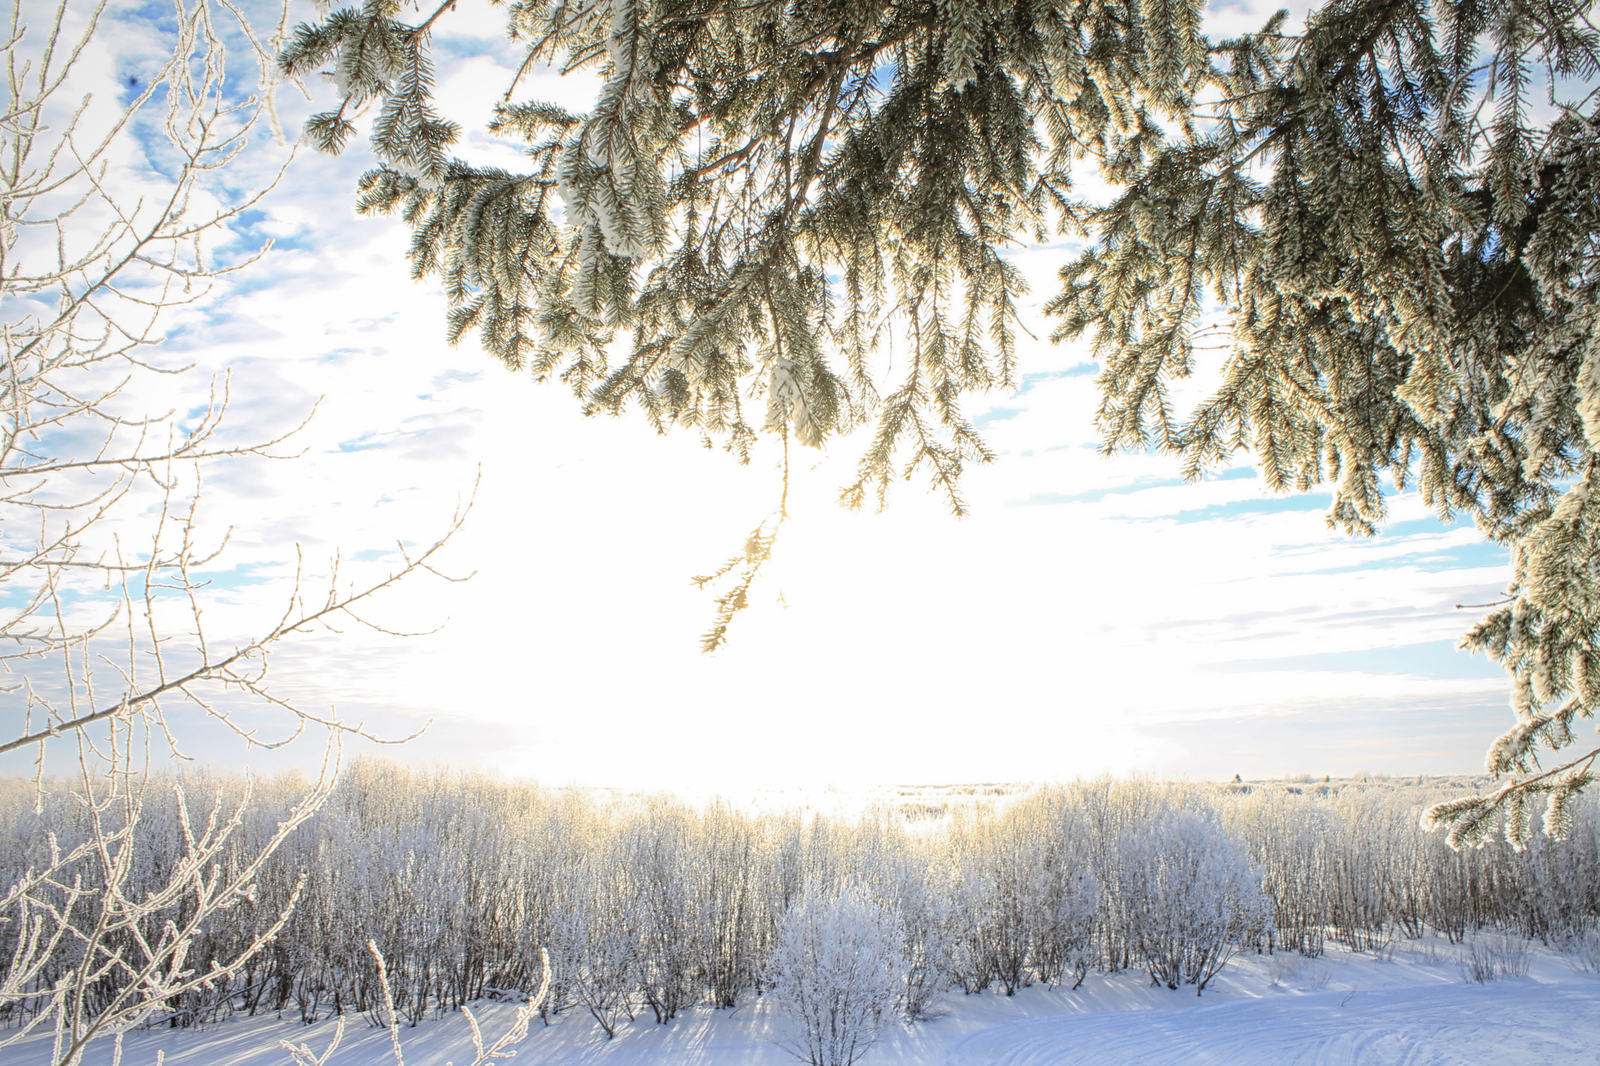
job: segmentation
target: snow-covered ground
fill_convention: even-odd
[[[1080,990],[1030,988],[1008,998],[996,992],[946,998],[943,1016],[927,1022],[890,1027],[860,1066],[1067,1066],[1080,1063],[1095,1066],[1340,1066],[1508,1066],[1600,1063],[1600,975],[1580,972],[1564,957],[1535,949],[1527,977],[1465,983],[1456,960],[1459,950],[1438,939],[1401,944],[1386,960],[1333,947],[1320,959],[1248,956],[1235,959],[1203,994],[1152,987],[1141,974],[1091,975]],[[773,1043],[782,1023],[770,1000],[756,1000],[732,1010],[696,1009],[666,1025],[656,1025],[647,1014],[608,1042],[586,1014],[574,1011],[532,1031],[515,1059],[522,1066],[787,1066],[798,1061]],[[160,1051],[167,1066],[286,1066],[290,1059],[278,1041],[303,1042],[319,1055],[333,1037],[332,1021],[309,1026],[260,1017],[233,1019],[198,1032],[165,1030],[130,1034],[123,1058],[125,1066],[154,1064]],[[406,1066],[471,1063],[466,1019],[454,1014],[401,1031]],[[344,1040],[329,1066],[387,1066],[394,1061],[387,1034],[358,1017],[347,1018]],[[49,1061],[49,1040],[37,1039],[6,1051],[5,1066],[42,1066]],[[476,1010],[491,1038],[502,1030],[514,1008],[485,1003]],[[88,1066],[110,1066],[109,1044],[89,1055]]]

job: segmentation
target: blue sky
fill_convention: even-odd
[[[445,760],[558,782],[654,787],[1032,779],[1132,770],[1202,776],[1472,772],[1508,714],[1500,671],[1452,647],[1477,614],[1454,606],[1493,598],[1509,579],[1508,559],[1467,525],[1439,524],[1411,494],[1391,498],[1392,521],[1378,538],[1350,540],[1325,526],[1326,494],[1273,496],[1244,457],[1198,483],[1185,483],[1169,456],[1101,456],[1093,429],[1095,367],[1086,346],[1023,341],[1021,388],[975,399],[970,410],[1000,458],[968,477],[973,517],[957,522],[920,484],[898,485],[885,514],[842,513],[833,502],[862,441],[838,441],[799,464],[780,551],[726,650],[709,659],[696,651],[713,606],[688,580],[724,560],[777,501],[775,455],[763,451],[745,468],[687,436],[658,437],[639,419],[582,419],[569,393],[508,372],[472,345],[446,346],[442,293],[409,280],[402,224],[354,216],[351,188],[368,161],[358,149],[337,161],[301,149],[274,193],[246,217],[235,250],[275,240],[267,259],[174,320],[162,359],[198,369],[151,404],[192,406],[213,374],[232,373],[232,431],[244,437],[281,433],[321,402],[294,461],[234,463],[209,474],[205,513],[212,529],[234,528],[231,548],[212,574],[217,629],[243,635],[282,609],[298,543],[316,570],[338,553],[351,577],[392,563],[396,542],[427,543],[477,482],[476,510],[446,562],[466,583],[420,582],[379,605],[385,624],[439,632],[402,641],[363,632],[319,636],[283,650],[274,668],[284,692],[397,737],[432,718],[425,738],[384,754],[423,763]],[[441,109],[466,127],[462,156],[516,167],[517,150],[482,133],[489,106],[515,66],[493,9],[465,0],[438,40]],[[1051,330],[1038,311],[1069,248],[1021,248],[1014,258],[1033,284],[1029,328],[1041,338]],[[288,150],[260,137],[229,175],[239,189],[268,180]],[[525,92],[582,106],[594,83],[542,74]],[[198,729],[195,754],[229,765],[246,758],[236,741]],[[314,106],[286,86],[281,101],[290,131]],[[1237,4],[1225,16],[1260,21]]]

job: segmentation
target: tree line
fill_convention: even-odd
[[[543,950],[549,950],[552,979],[541,1013],[588,1015],[605,1038],[640,1015],[664,1023],[697,1004],[732,1008],[778,984],[787,921],[827,893],[870,902],[894,934],[895,1012],[925,1018],[947,990],[1011,992],[1038,983],[1075,988],[1091,973],[1146,971],[1153,982],[1198,991],[1239,951],[1320,954],[1331,940],[1353,951],[1382,951],[1392,940],[1436,933],[1456,942],[1491,926],[1559,946],[1600,920],[1600,813],[1591,799],[1580,804],[1566,840],[1536,837],[1520,852],[1500,843],[1457,852],[1418,825],[1423,811],[1457,783],[1344,782],[1228,786],[1103,779],[1032,789],[1000,799],[880,805],[851,818],[803,811],[763,812],[657,795],[615,797],[363,760],[350,766],[312,821],[280,845],[236,904],[211,916],[189,947],[187,965],[197,973],[236,955],[292,905],[287,923],[242,969],[173,996],[147,1023],[187,1027],[235,1013],[277,1013],[309,1022],[337,1013],[388,1022],[369,939],[382,949],[399,1025],[488,997],[517,997],[541,983]],[[244,812],[217,864],[223,875],[259,854],[306,786],[295,774],[249,783],[234,775],[190,773],[153,779],[135,816],[139,863],[119,890],[132,899],[167,880],[202,807]],[[66,783],[0,780],[0,883],[11,883],[89,838],[85,809]],[[64,938],[36,976],[38,997],[8,1000],[0,1024],[22,1025],[59,978],[81,967],[79,944]],[[182,897],[121,936],[154,936],[192,904]],[[118,995],[116,970],[83,991],[85,1011]],[[13,953],[27,923],[0,923],[0,952]],[[86,861],[58,882],[80,876],[92,899],[97,866]]]

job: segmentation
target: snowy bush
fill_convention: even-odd
[[[891,1017],[904,988],[907,968],[899,916],[895,906],[878,901],[856,885],[833,886],[812,882],[783,917],[772,961],[774,995],[784,1011],[786,1025],[779,1045],[813,1066],[849,1066],[866,1053]]]
[[[710,875],[690,854],[691,827],[683,812],[667,811],[626,826],[622,851],[631,858],[622,867],[631,907],[637,917],[637,983],[658,1022],[667,1022],[697,1001],[694,979],[698,928],[695,921],[702,879]]]
[[[1600,973],[1600,929],[1591,929],[1570,933],[1560,944],[1561,951],[1567,955],[1573,967],[1581,972],[1590,973]]]
[[[905,848],[887,859],[882,891],[895,901],[899,914],[906,973],[900,1006],[902,1014],[908,1021],[926,1021],[940,1014],[936,1002],[951,984],[953,927],[956,923],[952,894],[949,890],[948,868],[940,847],[925,845],[919,849]]]
[[[950,903],[945,898],[930,891],[916,895],[913,907],[902,906],[904,939],[903,946],[907,969],[901,1006],[904,1017],[911,1022],[929,1020],[940,1015],[935,1001],[949,988],[951,967],[950,927],[951,923]]]
[[[1463,947],[1457,959],[1458,968],[1464,981],[1482,983],[1510,977],[1523,977],[1529,973],[1531,957],[1527,942],[1521,937],[1498,933],[1477,937]]]
[[[1194,984],[1198,995],[1227,962],[1241,942],[1262,935],[1270,925],[1270,904],[1246,858],[1212,818],[1186,811],[1173,811],[1139,828],[1125,831],[1120,848],[1128,934],[1136,957],[1144,963],[1153,980],[1175,990],[1182,984]]]
[[[1007,996],[1036,982],[1078,985],[1102,958],[1095,934],[1100,920],[1101,889],[1094,856],[1095,829],[1077,801],[1084,797],[1045,792],[1017,803],[1001,813],[958,812],[949,831],[948,845],[953,865],[949,973],[967,993],[982,991],[996,981]]]
[[[632,994],[636,986],[633,970],[638,948],[633,934],[630,909],[624,905],[607,861],[608,855],[594,856],[568,884],[565,906],[558,908],[553,923],[554,965],[562,975],[570,996],[588,1012],[608,1040],[613,1038],[622,1022],[633,1018]]]
[[[1085,866],[1060,873],[1041,887],[1039,898],[1045,917],[1030,954],[1039,979],[1053,986],[1067,984],[1076,991],[1099,960],[1094,939],[1101,898],[1100,884],[1092,870]]]

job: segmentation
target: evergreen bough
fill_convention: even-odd
[[[355,108],[380,106],[371,141],[379,165],[360,180],[360,210],[401,214],[413,228],[412,272],[444,279],[453,341],[472,331],[505,364],[566,382],[589,411],[618,412],[635,402],[658,428],[682,424],[744,456],[762,430],[814,447],[869,420],[875,428],[843,503],[883,502],[891,480],[926,471],[960,515],[962,468],[992,457],[961,408],[967,394],[1013,383],[1020,275],[1001,253],[1011,241],[1083,234],[1089,248],[1061,271],[1057,338],[1091,336],[1100,362],[1104,446],[1180,453],[1191,476],[1249,449],[1274,490],[1333,484],[1330,525],[1370,535],[1385,518],[1381,478],[1415,490],[1446,519],[1465,514],[1513,555],[1513,582],[1461,644],[1501,662],[1512,676],[1516,723],[1488,753],[1501,789],[1431,809],[1455,847],[1485,843],[1498,825],[1521,847],[1542,795],[1544,831],[1562,835],[1571,798],[1590,782],[1600,747],[1572,759],[1573,723],[1600,703],[1600,494],[1591,493],[1600,441],[1600,103],[1600,38],[1584,0],[1331,0],[1291,35],[1280,12],[1257,31],[1219,42],[1204,35],[1196,0],[745,0],[517,0],[504,8],[530,66],[599,70],[605,87],[587,114],[517,98],[514,78],[490,128],[528,144],[529,167],[517,174],[447,157],[459,128],[432,111],[428,35],[453,0],[410,25],[394,0],[373,0],[300,27],[280,59],[287,75],[332,74],[340,107],[309,120],[307,136],[327,152],[346,146]],[[1168,387],[1194,370],[1196,332],[1220,320],[1231,347],[1215,392],[1194,411],[1176,411]],[[712,580],[735,575],[704,645],[718,647],[782,524],[782,506]],[[1072,175],[1091,165],[1118,191],[1106,205],[1080,199]],[[908,350],[889,370],[880,356],[891,331]]]

